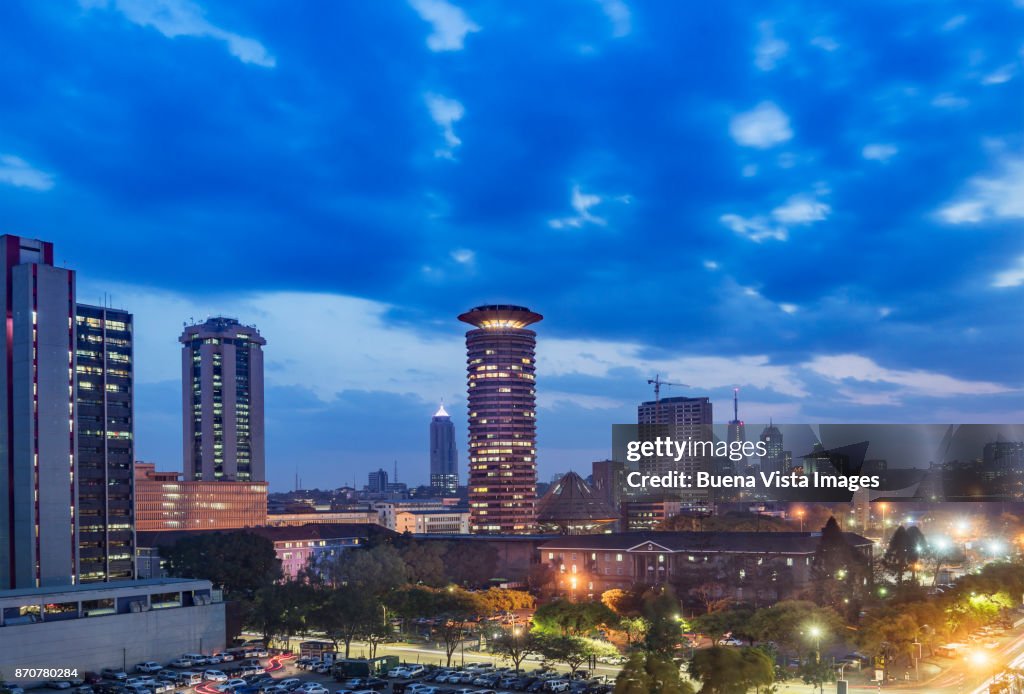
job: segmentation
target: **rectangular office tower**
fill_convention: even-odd
[[[679,442],[706,442],[714,440],[712,425],[712,404],[708,397],[669,397],[641,403],[638,407],[638,424],[641,438],[646,439],[659,435],[668,436]],[[684,455],[677,461],[673,458],[655,457],[641,459],[638,470],[647,474],[663,474],[674,471],[693,477],[697,471],[711,472],[713,468],[713,455]],[[711,497],[707,490],[681,491],[678,498],[688,507],[705,507],[710,503]]]
[[[79,579],[82,583],[134,579],[134,531],[133,322],[132,314],[122,310],[79,304],[76,309],[76,353],[78,436],[78,501]]]
[[[183,453],[185,480],[265,482],[263,346],[267,344],[254,327],[241,325],[237,319],[213,317],[200,324],[187,326],[179,339],[182,345],[183,429]]]
[[[0,291],[6,315],[6,332],[0,343],[0,506],[0,589],[73,584],[77,573],[76,500],[76,444],[74,351],[75,273],[53,266],[53,244],[4,234],[0,239],[0,262],[5,276]]]

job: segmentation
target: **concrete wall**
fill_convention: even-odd
[[[142,612],[0,627],[0,669],[8,680],[24,683],[31,680],[15,678],[15,668],[77,668],[80,676],[86,671],[98,671],[104,667],[133,667],[137,663],[149,660],[165,663],[187,652],[210,652],[225,648],[225,603],[212,603],[208,605],[153,610]]]

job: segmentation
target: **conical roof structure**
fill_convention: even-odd
[[[570,471],[557,482],[553,484],[537,505],[537,523],[541,526],[555,527],[568,534],[577,534],[590,532],[600,526],[619,520],[619,513],[603,499],[595,495],[593,491],[577,473]]]

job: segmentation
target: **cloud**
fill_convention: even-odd
[[[52,189],[54,185],[54,175],[35,168],[19,157],[9,154],[0,154],[0,183],[38,191],[46,191]]]
[[[435,157],[449,159],[454,159],[454,150],[462,144],[461,139],[454,133],[454,124],[461,120],[465,113],[463,105],[459,101],[432,93],[427,93],[425,99],[431,117],[436,124],[441,127],[446,147],[435,149]]]
[[[994,173],[974,177],[968,180],[961,195],[938,211],[938,217],[949,224],[972,224],[991,220],[1014,219],[1024,218],[1024,157],[1007,157],[1002,160]]]
[[[791,196],[782,204],[776,207],[767,215],[757,215],[746,217],[731,213],[722,215],[718,220],[732,231],[757,243],[768,240],[787,241],[792,226],[806,226],[825,220],[831,212],[831,206],[817,198],[828,192],[826,186],[820,186],[815,194],[799,194]]]
[[[1015,75],[1018,67],[1013,63],[1009,63],[1001,66],[986,75],[982,78],[981,83],[986,86],[1002,84],[1011,80]]]
[[[703,265],[706,269],[714,271],[719,269],[720,267],[719,263],[713,260],[703,260]]]
[[[605,14],[612,23],[613,31],[613,37],[620,38],[629,35],[632,29],[631,22],[631,12],[629,6],[622,0],[597,0]]]
[[[1011,392],[1011,389],[993,382],[961,380],[944,374],[922,370],[901,370],[882,367],[870,358],[854,353],[828,356],[818,356],[801,366],[833,382],[848,382],[883,384],[897,387],[906,395],[933,397],[948,397],[966,395],[987,395]]]
[[[253,64],[264,67],[275,67],[276,60],[258,40],[225,30],[208,21],[202,8],[189,0],[111,0],[82,0],[81,5],[87,9],[98,7],[105,8],[111,5],[131,22],[144,27],[152,27],[169,39],[184,36],[214,39],[225,43],[230,53],[244,63]]]
[[[770,71],[774,69],[779,61],[785,57],[788,52],[788,43],[775,36],[773,23],[766,21],[758,25],[760,38],[755,47],[755,66],[762,71]]]
[[[943,31],[951,31],[963,25],[966,20],[966,15],[960,14],[952,17],[945,22],[941,27]]]
[[[831,207],[813,196],[801,194],[792,196],[782,205],[772,210],[772,217],[780,223],[789,225],[800,224],[809,224],[826,219],[831,211]]]
[[[967,99],[948,92],[944,92],[934,97],[931,102],[932,106],[939,108],[950,110],[958,110],[966,107],[970,104]]]
[[[735,115],[730,122],[730,134],[738,144],[759,149],[766,149],[790,140],[793,136],[788,116],[775,104],[769,101],[765,101],[760,103],[752,110]]]
[[[895,145],[879,143],[874,143],[863,146],[862,155],[864,159],[882,162],[886,161],[897,154],[899,150]]]
[[[839,49],[839,43],[832,37],[823,35],[813,37],[810,42],[813,46],[817,47],[827,52],[833,52]]]
[[[476,255],[474,251],[467,249],[456,249],[450,253],[452,259],[456,262],[462,265],[473,265],[475,262]]]
[[[790,314],[794,314],[798,312],[799,308],[796,304],[788,303],[779,303],[778,306],[784,313]]]
[[[450,51],[458,51],[464,48],[465,37],[470,33],[480,32],[481,28],[470,19],[462,9],[444,0],[410,0],[410,5],[423,20],[431,24],[433,31],[427,38],[427,44],[430,50],[437,52]]]
[[[571,206],[578,213],[574,216],[549,220],[549,226],[556,229],[560,229],[568,227],[579,228],[587,223],[604,226],[608,223],[604,218],[593,215],[589,210],[601,203],[602,199],[599,195],[583,193],[579,185],[574,185],[571,194]]]
[[[993,279],[992,283],[992,287],[1003,288],[1018,287],[1024,285],[1024,256],[1020,256],[1011,267],[996,274]]]

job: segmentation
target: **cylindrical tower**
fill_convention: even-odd
[[[477,307],[460,315],[458,319],[476,327],[466,333],[469,443],[469,476],[470,528],[473,533],[530,533],[534,528],[536,492],[536,424],[535,357],[536,333],[526,327],[541,320],[542,316],[524,307],[508,305],[488,305]]]

